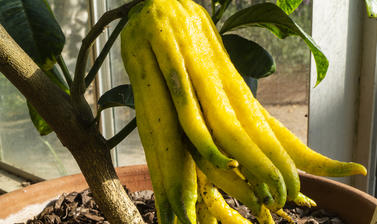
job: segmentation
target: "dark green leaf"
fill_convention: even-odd
[[[262,47],[256,43],[234,34],[230,34],[228,35],[222,35],[223,42],[226,49],[233,63],[237,69],[240,74],[244,76],[248,76],[252,77],[256,79],[260,78],[265,77],[271,74],[276,71],[276,66],[274,61],[271,55]]]
[[[98,114],[103,110],[108,108],[120,106],[127,106],[134,109],[134,103],[133,94],[132,90],[131,85],[127,84],[123,85],[121,85],[114,88],[108,91],[101,96],[98,102]]]
[[[365,0],[368,16],[372,18],[377,18],[377,0]]]
[[[27,105],[29,110],[29,114],[32,121],[34,125],[40,134],[41,135],[43,136],[48,134],[52,132],[52,130],[48,124],[46,122],[39,114],[33,106],[28,102],[27,101]]]
[[[11,36],[32,59],[45,71],[50,70],[56,62],[56,58],[62,51],[65,41],[65,37],[50,8],[45,0],[0,0],[0,22]]]
[[[277,0],[276,3],[285,13],[289,15],[290,14],[302,3],[302,0]]]
[[[53,68],[51,70],[45,71],[45,73],[59,88],[63,90],[68,94],[70,94],[69,90],[64,80],[64,77],[59,71],[56,67],[57,66],[53,66]]]
[[[257,97],[257,90],[258,84],[258,80],[249,76],[243,76],[244,79],[246,83],[250,89],[253,94],[254,97]]]
[[[317,79],[316,86],[322,81],[326,74],[329,64],[327,59],[320,49],[311,37],[302,30],[284,11],[274,4],[270,3],[264,3],[262,4],[257,4],[245,9],[239,11],[232,15],[224,24],[220,32],[221,33],[225,33],[225,32],[251,26],[267,28],[278,37],[283,39],[288,36],[298,36],[303,39],[310,49],[314,57],[316,63],[317,73]]]

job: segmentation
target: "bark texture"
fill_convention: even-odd
[[[110,153],[105,140],[96,128],[95,125],[90,123],[93,119],[92,113],[88,113],[89,105],[80,105],[88,109],[84,111],[79,111],[72,106],[71,98],[54,84],[49,79],[23,50],[14,41],[0,24],[0,72],[4,74],[12,83],[31,103],[50,126],[56,133],[62,144],[68,148],[76,160],[92,191],[95,199],[100,208],[106,217],[110,222],[115,224],[122,223],[128,223],[133,224],[140,223],[144,223],[139,213],[128,197],[121,184],[116,174],[111,160]]]

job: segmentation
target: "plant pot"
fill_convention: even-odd
[[[354,188],[338,182],[321,177],[300,173],[300,177],[302,186],[302,192],[316,201],[320,207],[336,213],[348,224],[377,224],[377,214],[376,210],[377,204],[377,199],[365,193]],[[50,201],[56,198],[63,193],[68,193],[74,191],[82,191],[88,187],[82,175],[78,174],[76,175],[68,176],[35,184],[13,192],[0,196],[0,223],[9,224],[3,220],[13,214],[13,218],[18,213],[25,217],[31,218],[42,210],[44,205]],[[121,182],[127,186],[132,191],[136,191],[152,189],[147,167],[143,165],[117,168],[117,172]],[[11,220],[15,222],[20,222],[24,221],[23,217],[18,216],[18,220],[15,218]],[[31,209],[31,205],[37,205],[35,209]]]

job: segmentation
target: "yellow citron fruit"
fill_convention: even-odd
[[[150,93],[150,101],[158,105],[163,97],[173,102],[181,125],[188,137],[202,155],[216,166],[221,168],[236,167],[239,162],[254,175],[261,182],[267,184],[274,199],[274,209],[276,210],[282,207],[286,201],[287,191],[282,174],[269,158],[265,155],[245,131],[237,117],[236,113],[229,100],[219,76],[219,67],[211,60],[207,60],[212,52],[208,40],[205,35],[213,29],[209,27],[205,27],[201,24],[208,21],[208,16],[204,14],[202,8],[192,1],[160,0],[150,0],[145,2],[143,7],[132,15],[124,30],[123,46],[122,52],[126,52],[125,59],[126,68],[128,72],[138,74],[138,79],[144,82],[144,87],[134,91],[136,101],[138,92],[146,91],[143,88],[150,89],[153,83],[145,80],[149,73],[162,74],[171,96],[166,96]],[[215,146],[213,140],[229,155],[238,161],[231,160],[221,154],[217,148],[208,149],[208,144]],[[154,113],[154,109],[139,109],[150,113]],[[159,122],[159,126],[164,131],[163,125]],[[199,103],[203,112],[199,111],[198,105]],[[140,71],[134,72],[138,67]],[[131,77],[131,85],[140,85],[132,83]],[[137,68],[132,68],[135,63]],[[195,102],[196,96],[199,102]],[[155,119],[149,123],[155,123]],[[130,45],[135,45],[132,47],[126,47]],[[157,118],[163,119],[154,115]]]
[[[199,150],[201,144],[195,144],[195,141],[202,141],[203,135],[192,137],[192,133],[197,134],[190,125],[195,124],[197,120],[193,118],[183,122],[182,117],[199,117],[192,112],[179,114],[183,107],[196,104],[191,102],[196,96],[201,107],[205,123],[199,122],[201,126],[205,124],[209,129],[216,143],[230,156],[234,158],[260,180],[268,185],[274,199],[276,209],[282,208],[286,200],[287,191],[282,173],[250,137],[240,122],[227,94],[224,90],[224,86],[220,78],[221,68],[214,60],[209,35],[216,35],[212,30],[211,26],[205,26],[208,21],[207,15],[203,14],[201,7],[192,1],[160,0],[152,0],[146,2],[144,7],[138,15],[134,17],[138,22],[138,31],[132,36],[136,38],[145,39],[148,43],[152,50],[167,84],[179,116],[181,125],[192,142],[202,155],[216,165],[219,166]],[[220,56],[217,61],[227,62]]]
[[[172,210],[182,223],[187,224],[192,224],[196,223],[196,206],[197,194],[196,171],[195,164],[189,153],[186,149],[185,136],[178,121],[177,113],[176,112],[157,62],[148,43],[141,39],[133,38],[133,34],[138,29],[133,24],[132,18],[122,33],[122,54],[125,66],[127,71],[133,88],[137,122],[138,129],[151,173],[152,184],[156,193],[157,208],[159,211],[159,219],[164,223],[172,223],[172,216],[165,202],[167,199]],[[142,63],[147,60],[149,63]]]
[[[147,0],[131,11],[129,21],[122,33],[122,56],[133,88],[139,133],[145,150],[148,165],[151,169],[152,182],[156,192],[156,201],[159,223],[173,223],[174,214],[169,209],[173,210],[179,223],[187,224],[196,223],[197,177],[204,183],[206,179],[196,172],[195,161],[210,180],[226,192],[235,195],[256,213],[261,223],[272,223],[269,209],[280,212],[287,199],[309,205],[316,204],[300,194],[300,183],[296,167],[313,174],[331,176],[341,176],[357,174],[366,174],[366,169],[360,164],[335,161],[311,150],[266,111],[254,97],[244,81],[233,65],[222,43],[221,38],[208,14],[201,6],[190,0]],[[202,195],[207,208],[231,212],[223,203],[223,199],[215,187],[208,185],[198,185],[212,191],[211,197]],[[213,215],[224,223],[233,223],[232,219]],[[249,223],[235,214],[233,218],[240,223]],[[192,148],[196,149],[201,155],[193,153]],[[230,170],[240,165],[240,170]],[[196,161],[190,155],[189,150]]]

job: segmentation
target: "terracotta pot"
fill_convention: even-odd
[[[302,192],[316,201],[320,207],[336,213],[348,224],[377,224],[377,214],[376,210],[377,204],[377,199],[363,192],[349,186],[324,178],[306,174],[300,173],[302,186]],[[87,185],[82,175],[77,174],[43,182],[0,196],[0,221],[12,214],[19,212],[29,205],[41,203],[49,201],[64,193],[68,193],[74,191],[80,191],[86,189]],[[131,191],[135,191],[151,189],[151,185],[147,167],[144,165],[132,166],[117,168],[117,172],[123,184],[126,184]]]

